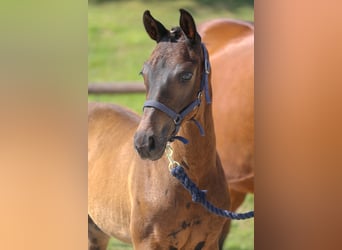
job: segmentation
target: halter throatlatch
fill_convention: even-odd
[[[204,59],[204,70],[201,81],[200,89],[198,93],[197,98],[191,103],[187,106],[179,113],[176,112],[160,102],[155,100],[146,100],[143,107],[150,107],[155,108],[163,112],[169,116],[173,120],[175,125],[175,129],[172,136],[171,135],[170,141],[177,139],[181,141],[186,145],[189,141],[185,138],[177,135],[180,128],[182,122],[187,115],[197,107],[201,105],[201,99],[202,91],[204,91],[207,104],[211,104],[211,100],[209,92],[209,82],[210,64],[206,47],[201,43]],[[203,136],[205,135],[204,130],[200,123],[193,118],[191,120],[195,123],[199,130],[201,135]]]

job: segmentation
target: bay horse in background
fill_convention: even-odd
[[[205,70],[205,64],[209,62],[206,50],[197,31],[193,18],[189,13],[180,9],[180,27],[168,30],[146,10],[143,16],[143,23],[148,34],[157,44],[150,57],[143,67],[142,72],[147,93],[142,118],[127,109],[111,104],[90,104],[88,108],[88,227],[89,250],[106,249],[110,235],[133,245],[134,249],[143,250],[149,249],[184,250],[208,250],[219,249],[227,219],[210,213],[199,204],[192,202],[190,194],[169,172],[167,159],[163,156],[168,142],[172,141],[174,160],[179,162],[185,169],[190,178],[203,190],[208,190],[205,197],[218,207],[230,210],[230,204],[228,187],[217,151],[211,105],[206,103],[211,96],[210,76]],[[185,138],[189,140],[187,146],[176,138]],[[206,136],[200,136],[203,129]],[[170,113],[176,114],[175,118]]]
[[[213,106],[213,113],[216,137],[216,144],[229,186],[232,209],[234,211],[241,205],[244,200],[247,193],[254,193],[254,26],[252,23],[228,19],[216,19],[201,24],[198,29],[204,43],[207,47],[210,55],[212,70]]]

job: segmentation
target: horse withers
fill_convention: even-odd
[[[142,118],[128,110],[112,104],[90,104],[88,114],[88,170],[89,249],[105,250],[111,235],[125,242],[132,243],[135,249],[177,249],[182,250],[219,249],[219,244],[227,219],[211,214],[200,205],[192,202],[190,195],[170,173],[168,167],[169,163],[164,154],[167,145],[172,141],[173,159],[182,165],[191,179],[203,190],[207,190],[206,196],[213,204],[224,209],[230,209],[229,193],[223,170],[217,153],[211,105],[206,103],[211,97],[211,89],[210,76],[206,66],[209,59],[192,17],[189,13],[181,9],[180,26],[169,31],[146,10],[143,16],[143,23],[148,34],[157,44],[149,59],[145,63],[141,72],[143,76],[147,92]],[[188,140],[188,144],[183,144],[184,138]]]

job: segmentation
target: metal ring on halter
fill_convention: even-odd
[[[199,103],[201,103],[202,91],[199,91],[199,92],[197,96],[198,101],[199,99]],[[196,108],[196,107],[195,106],[195,108]]]
[[[174,119],[175,126],[176,125],[180,125],[180,124],[182,120],[182,119],[181,115],[177,114],[177,115]]]

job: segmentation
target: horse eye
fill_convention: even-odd
[[[186,73],[182,74],[181,79],[185,81],[187,81],[191,79],[193,74],[190,72],[184,72]]]

